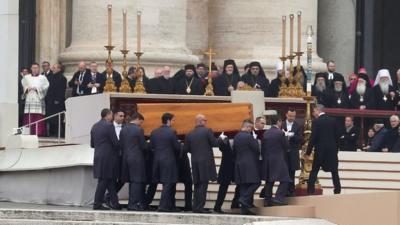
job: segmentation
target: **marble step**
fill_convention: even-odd
[[[86,225],[97,224],[134,224],[136,225],[141,224],[145,225],[150,224],[154,225],[163,224],[193,224],[198,225],[209,224],[232,225],[239,225],[251,223],[258,221],[279,221],[292,220],[295,218],[264,216],[248,216],[224,214],[225,215],[209,214],[177,213],[138,212],[116,211],[98,211],[74,209],[72,210],[53,210],[43,209],[39,210],[31,209],[0,209],[0,224],[19,224],[23,225],[27,224],[34,225],[39,224],[43,225],[64,224],[82,224]]]

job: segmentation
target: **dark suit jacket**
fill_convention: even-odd
[[[375,135],[371,141],[371,145],[369,149],[367,150],[370,152],[381,152],[384,147],[384,141],[386,133],[388,132],[386,128],[383,127],[382,129],[375,133]]]
[[[274,126],[267,130],[264,134],[262,142],[262,146],[261,150],[262,154],[262,166],[261,175],[262,179],[268,182],[273,182],[277,181],[286,182],[290,182],[289,171],[287,164],[287,152],[289,145],[287,140],[283,131],[278,128]]]
[[[359,136],[359,129],[353,126],[349,131],[348,133],[345,128],[343,130],[340,135],[339,142],[339,147],[340,151],[356,151],[357,149],[357,143]]]
[[[93,168],[94,178],[109,179],[115,179],[118,173],[117,169],[116,164],[118,160],[118,149],[119,143],[117,137],[115,133],[114,126],[110,123],[102,119],[102,120],[93,125],[90,135],[91,135],[91,147],[95,149],[94,152],[94,159]]]
[[[303,142],[304,137],[303,134],[303,128],[300,124],[295,121],[294,120],[292,127],[290,131],[294,133],[293,137],[289,138],[289,146],[287,154],[288,158],[288,162],[289,170],[292,171],[298,170],[300,169],[300,165],[299,150],[301,150]],[[282,123],[282,128],[286,131],[287,131],[287,127],[286,120]]]
[[[386,134],[385,133],[384,142],[384,148],[388,148],[389,152],[392,152],[396,143],[399,138],[399,126],[398,126],[394,128],[390,128]]]
[[[214,159],[213,148],[218,146],[218,142],[214,135],[212,130],[203,126],[196,126],[193,130],[186,135],[184,147],[184,151],[191,153],[192,171],[193,180],[194,184],[201,183],[208,183],[208,181],[214,181],[217,179],[216,168]]]
[[[65,95],[67,84],[67,80],[64,75],[60,71],[59,73],[51,74],[48,79],[49,81],[49,87],[46,96],[45,100],[46,102],[46,115],[50,116],[51,115],[61,112],[65,110]]]
[[[327,79],[329,78],[329,76],[328,72],[325,72],[324,75],[325,75],[325,79],[327,88],[331,89],[332,91],[334,88],[334,84],[333,79],[331,80]],[[335,72],[334,71],[333,76],[334,80],[336,78],[340,78],[338,79],[342,80],[343,84],[343,88],[345,88],[345,81],[343,75],[339,73]]]
[[[260,181],[259,159],[260,153],[260,147],[257,140],[253,138],[252,133],[241,131],[235,135],[234,139],[233,150],[236,158],[235,163],[235,184],[257,183],[261,182]]]
[[[79,86],[75,84],[75,81],[79,80],[80,73],[79,69],[77,72],[75,72],[72,78],[68,83],[68,85],[71,89],[72,88],[72,97],[79,96],[77,93],[77,89],[79,88],[79,92],[81,93],[83,93],[79,95],[83,95],[84,89],[85,91],[85,87],[82,85]],[[82,82],[86,74],[91,72],[89,71],[91,70],[87,69],[83,72]]]
[[[214,91],[214,95],[219,96],[229,96],[231,95],[229,91],[228,92],[228,88],[231,84],[236,90],[237,84],[240,80],[240,75],[235,73],[231,75],[223,74],[222,74],[212,80],[213,87]]]
[[[318,118],[313,120],[312,125],[312,131],[309,142],[307,148],[306,154],[310,155],[315,146],[314,153],[313,169],[322,167],[323,171],[332,171],[337,170],[338,166],[338,155],[337,157],[338,149],[338,142],[339,132],[336,126],[336,122],[334,118],[330,117],[325,114],[321,114]]]
[[[122,81],[122,77],[120,73],[114,70],[113,69],[113,73],[112,77],[115,85],[117,89],[117,92],[119,92],[119,89],[121,85]],[[108,75],[107,76],[107,72],[106,70],[102,72],[103,76],[107,79]]]
[[[222,154],[221,161],[218,173],[218,177],[217,180],[219,184],[229,184],[234,181],[234,177],[235,159],[231,145],[227,139],[225,143],[224,141],[220,146],[220,150]]]
[[[180,154],[181,150],[181,146],[177,138],[175,130],[165,125],[160,126],[162,127],[156,129],[151,132],[150,139],[151,147],[154,151],[153,158],[152,179],[153,183],[176,183],[178,180],[178,170],[176,157]]]
[[[134,124],[129,123],[122,128],[120,134],[120,144],[123,152],[122,177],[123,180],[128,182],[143,183],[147,182],[146,170],[145,159],[145,152],[147,149],[147,144],[144,136],[144,132],[142,128]]]
[[[92,79],[92,76],[90,72],[86,74],[85,73],[84,81],[83,79],[82,85],[85,89],[84,90],[84,94],[86,95],[90,95],[91,93],[91,88],[89,88],[86,86],[90,83],[99,83],[100,85],[101,86],[97,88],[97,93],[103,93],[104,88],[106,80],[106,78],[104,74],[100,73],[96,73],[96,78],[94,79]]]

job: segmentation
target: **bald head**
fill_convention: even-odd
[[[54,64],[51,68],[51,69],[53,73],[57,73],[61,71],[61,65],[57,63],[58,64]]]
[[[79,71],[84,72],[86,68],[86,63],[84,61],[80,61],[82,62],[79,62],[78,67]]]
[[[206,117],[204,116],[206,115],[201,114],[197,114],[195,118],[196,126],[205,126],[207,121]]]

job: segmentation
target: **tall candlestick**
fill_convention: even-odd
[[[290,56],[294,55],[293,54],[293,29],[294,15],[292,14],[291,13],[289,17],[290,19]]]
[[[111,36],[112,32],[112,6],[110,3],[107,8],[108,8],[108,46],[111,46],[112,44],[112,34]]]
[[[286,47],[286,16],[283,16],[282,19],[282,57],[285,57]]]
[[[301,52],[301,13],[302,15],[301,11],[298,11],[298,15],[297,13],[298,17],[298,41],[297,52]]]
[[[137,11],[137,52],[141,52],[141,11]]]
[[[125,10],[123,10],[123,50],[127,50],[127,11]]]

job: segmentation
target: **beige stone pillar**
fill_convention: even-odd
[[[186,39],[188,48],[194,53],[192,54],[199,56],[202,60],[204,57],[204,52],[207,50],[209,42],[208,43],[209,37],[209,16],[210,16],[208,12],[209,0],[188,0],[187,13],[187,30]]]
[[[127,9],[128,31],[128,49],[130,50],[128,58],[128,65],[135,65],[135,60],[134,53],[136,50],[136,10],[142,10],[142,36],[143,66],[147,69],[147,74],[151,76],[151,72],[154,67],[164,65],[170,65],[175,68],[180,67],[186,63],[198,63],[198,57],[193,55],[187,47],[186,42],[187,4],[187,0],[150,1],[130,0],[128,1],[113,1],[112,26],[112,44],[116,47],[112,54],[117,70],[121,70],[121,66],[122,55],[120,52],[122,45],[122,13],[123,9]],[[61,62],[67,66],[67,73],[76,70],[76,65],[80,60],[93,61],[97,61],[103,69],[104,63],[107,55],[104,47],[107,43],[107,1],[89,0],[73,0],[72,25],[72,34],[71,45],[62,52],[59,58]]]
[[[39,64],[44,61],[48,61],[53,64],[58,62],[58,58],[60,51],[65,45],[65,4],[66,0],[38,0],[36,4],[37,4],[37,17],[36,48],[36,60]]]
[[[241,67],[253,60],[260,61],[270,76],[281,54],[281,19],[283,15],[296,14],[298,10],[303,12],[302,21],[302,50],[305,51],[306,43],[306,29],[307,25],[312,25],[315,33],[317,33],[317,0],[295,0],[287,1],[265,0],[251,0],[247,1],[235,0],[215,0],[210,2],[209,11],[209,31],[210,41],[213,45],[217,53],[217,62],[221,65],[223,59],[231,58],[235,59]],[[320,58],[314,53],[314,70],[320,70],[324,68]],[[297,44],[297,24],[295,19],[294,27],[295,29],[294,49],[296,52]],[[287,30],[287,42],[289,45],[289,30]],[[306,57],[302,57],[302,61],[306,62]],[[289,29],[289,22],[287,22],[287,29]],[[287,47],[287,52],[289,51],[289,47]]]
[[[2,0],[0,6],[0,47],[3,51],[0,51],[0,66],[2,69],[0,76],[0,147],[4,147],[8,136],[12,134],[12,128],[16,128],[18,125],[18,106],[17,102],[18,88],[18,55],[19,25],[19,18],[18,14],[19,10],[19,1],[11,0]]]

